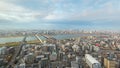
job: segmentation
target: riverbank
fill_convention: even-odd
[[[16,46],[20,45],[21,42],[7,42],[9,43],[1,44],[0,43],[0,47],[5,46],[11,47],[12,46]],[[38,44],[42,43],[38,40],[31,40],[33,41],[28,41],[25,43],[30,44]]]
[[[3,45],[1,46],[6,45],[11,45],[9,46],[20,45],[18,43],[22,41],[24,37],[25,36],[13,36],[9,37],[6,37],[0,38],[0,45]],[[67,34],[63,35],[53,35],[49,37],[53,37],[58,40],[62,40],[66,39],[75,38],[87,36],[96,36],[93,34],[94,35],[90,34],[75,34],[77,35],[73,34]],[[34,43],[34,42],[38,43],[39,42],[35,36],[33,35],[29,36],[26,38],[26,42],[27,41],[30,43]],[[41,39],[44,41],[45,39],[46,41],[46,38],[40,35],[38,35],[40,38]]]

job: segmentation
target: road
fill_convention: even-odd
[[[13,68],[14,63],[15,65],[16,57],[18,57],[19,56],[22,48],[26,43],[26,40],[27,36],[25,36],[22,41],[20,45],[16,47],[15,52],[15,53],[12,58],[10,62],[8,64],[7,68]]]

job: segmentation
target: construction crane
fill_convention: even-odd
[[[18,59],[16,58],[20,55],[22,48],[26,43],[26,41],[27,35],[25,33],[25,36],[19,46],[16,47],[16,49],[15,53],[12,58],[10,62],[8,64],[7,68],[13,68],[13,65],[16,64],[16,63]]]

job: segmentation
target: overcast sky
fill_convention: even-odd
[[[120,0],[0,0],[0,29],[6,29],[4,30],[12,29],[34,29],[76,29],[99,30],[115,30],[119,31],[120,29]]]

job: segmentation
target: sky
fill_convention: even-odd
[[[17,30],[34,29],[45,29],[49,30],[53,29],[57,30],[66,29],[77,29],[94,30],[106,30],[119,31],[120,29],[120,0],[0,0],[0,30],[12,30],[16,29]]]

